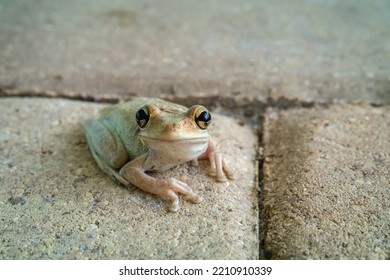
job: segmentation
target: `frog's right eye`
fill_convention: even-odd
[[[135,118],[136,116],[136,121],[138,125],[140,128],[144,128],[147,124],[149,120],[149,112],[144,108],[140,108],[136,113]]]

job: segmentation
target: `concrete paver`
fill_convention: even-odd
[[[340,1],[319,1],[307,0],[289,1],[225,0],[208,2],[193,0],[180,2],[172,0],[163,1],[147,0],[141,2],[124,0],[54,1],[48,0],[8,1],[2,0],[0,4],[0,89],[10,94],[25,91],[34,94],[51,90],[55,94],[90,96],[104,96],[128,98],[133,94],[155,96],[175,94],[189,96],[242,94],[242,97],[254,96],[264,102],[270,97],[274,99],[284,98],[308,101],[348,100],[357,101],[361,100],[378,104],[390,102],[388,91],[390,83],[388,62],[390,58],[390,9],[388,0]]]
[[[83,121],[94,116],[103,105],[65,100],[4,98],[0,102],[0,210],[0,259],[254,259],[258,258],[258,224],[256,170],[254,160],[257,140],[250,128],[226,117],[214,114],[211,129],[213,137],[219,143],[227,161],[236,174],[236,180],[225,183],[216,183],[213,178],[206,175],[207,163],[202,161],[200,167],[185,165],[153,176],[180,178],[184,174],[186,182],[204,199],[199,205],[184,201],[178,214],[167,212],[168,203],[135,187],[124,187],[107,176],[95,164],[85,142],[82,126]]]
[[[378,108],[367,106],[338,105],[327,108],[297,109],[285,111],[269,110],[266,116],[264,142],[265,161],[264,168],[265,253],[267,258],[282,259],[390,259],[390,129],[389,107]]]

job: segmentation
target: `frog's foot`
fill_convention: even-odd
[[[179,194],[183,195],[185,199],[189,200],[194,203],[199,203],[200,201],[199,197],[195,194],[187,184],[179,180],[173,178],[165,179],[157,179],[146,174],[142,168],[136,166],[141,166],[147,157],[147,154],[146,154],[126,164],[119,172],[120,175],[134,185],[147,192],[157,195],[162,198],[166,200],[171,201],[170,210],[174,212],[178,211],[180,207],[180,203]]]
[[[216,177],[218,182],[226,182],[227,179],[232,180],[234,180],[234,175],[232,171],[226,163],[222,156],[217,150],[217,149],[214,144],[210,141],[206,151],[197,159],[208,159],[210,162],[210,166],[209,175],[215,177]]]
[[[215,152],[213,152],[209,154],[210,166],[210,170],[209,172],[210,176],[215,176],[218,182],[226,182],[228,177],[229,180],[234,180],[234,175],[230,168],[227,165],[225,161],[220,153],[213,151]]]
[[[222,156],[217,150],[215,146],[211,141],[208,148],[206,151],[199,159],[208,158],[210,162],[210,168],[209,175],[215,177],[216,177],[217,181],[222,182],[226,182],[228,177],[229,180],[234,180],[234,175],[232,171],[228,166]]]
[[[169,210],[173,212],[177,212],[180,208],[180,202],[178,194],[180,193],[184,195],[184,199],[188,200],[194,203],[199,203],[200,199],[191,189],[187,184],[183,182],[173,178],[165,179],[156,181],[161,187],[157,194],[161,197],[166,200],[170,200],[171,204]]]

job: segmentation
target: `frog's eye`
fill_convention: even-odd
[[[198,114],[195,117],[196,124],[197,124],[199,128],[204,129],[206,129],[210,123],[211,121],[211,116],[209,112],[204,110],[205,111],[202,111]]]
[[[147,124],[149,120],[149,113],[146,109],[142,108],[136,112],[135,118],[136,116],[136,121],[138,125],[140,128],[144,128]]]

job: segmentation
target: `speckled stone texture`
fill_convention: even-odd
[[[390,107],[377,108],[368,106],[338,105],[327,108],[298,109],[283,111],[270,109],[266,115],[264,142],[265,146],[264,183],[265,219],[265,256],[274,259],[390,259]]]
[[[128,98],[134,94],[152,96],[170,95],[199,96],[205,95],[224,96],[240,93],[242,98],[255,97],[264,102],[269,98],[307,101],[362,100],[378,104],[390,102],[388,97],[390,49],[390,2],[386,0],[349,0],[337,1],[297,0],[293,1],[229,0],[197,1],[157,0],[131,1],[127,0],[77,0],[59,1],[45,0],[11,1],[0,2],[0,88],[9,93],[27,92],[35,95],[47,91],[52,95]]]
[[[102,105],[72,101],[47,99],[25,99],[3,98],[0,102],[0,210],[0,259],[254,259],[258,258],[258,222],[256,172],[254,161],[257,140],[249,127],[232,119],[214,113],[211,131],[237,178],[229,183],[217,183],[207,175],[207,162],[201,162],[200,168],[185,164],[170,171],[154,175],[165,177],[172,176],[176,177],[185,176],[186,181],[204,200],[198,205],[183,200],[179,213],[168,213],[166,202],[134,187],[124,187],[107,176],[97,167],[86,145],[81,124],[85,119],[96,116]]]

